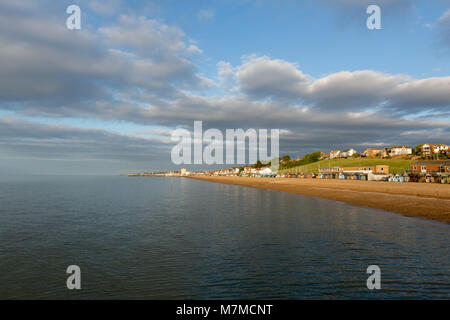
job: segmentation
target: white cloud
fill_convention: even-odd
[[[233,88],[236,84],[235,70],[233,67],[230,62],[224,61],[219,61],[217,64],[217,76],[219,83],[220,87],[225,90],[231,91],[236,90]]]
[[[240,90],[251,98],[263,100],[269,99],[273,101],[296,103],[301,102],[306,106],[329,111],[344,111],[361,112],[376,109],[383,109],[387,112],[396,113],[416,112],[422,110],[439,110],[443,112],[448,112],[450,105],[450,84],[449,77],[440,77],[420,79],[414,79],[407,75],[398,74],[393,75],[370,70],[343,71],[327,75],[316,79],[302,72],[297,64],[267,57],[248,56],[234,71]],[[221,64],[222,73],[226,72],[228,78],[234,68],[228,64]]]
[[[450,110],[450,77],[437,77],[433,78],[414,80],[402,83],[394,87],[389,94],[388,97],[392,102],[393,107],[400,109],[404,112],[414,112],[418,110],[429,110],[438,108],[442,108],[446,110]]]
[[[93,11],[99,14],[104,15],[112,15],[117,12],[121,5],[121,0],[110,0],[106,1],[102,0],[91,0],[89,3],[89,8]]]
[[[450,26],[450,9],[446,10],[443,15],[439,18],[438,23],[438,24],[446,26]]]
[[[448,9],[439,19],[437,23],[441,40],[444,45],[450,45],[450,9]]]
[[[196,14],[198,20],[209,20],[213,19],[215,15],[215,11],[212,9],[203,9],[198,12],[197,15]]]
[[[397,137],[403,134],[402,143],[414,143],[419,137],[404,135],[411,132],[432,132],[435,139],[449,144],[450,126],[448,122],[417,119],[405,120],[405,116],[414,113],[432,114],[434,118],[450,112],[450,77],[416,79],[408,75],[383,73],[375,70],[345,70],[315,78],[305,73],[298,63],[256,55],[245,56],[237,66],[223,60],[217,63],[217,83],[199,73],[198,68],[192,60],[192,54],[201,54],[201,49],[186,37],[180,28],[152,19],[130,15],[121,15],[116,24],[98,29],[88,28],[71,34],[59,20],[31,11],[24,15],[15,9],[8,11],[0,10],[0,61],[2,68],[0,75],[0,110],[8,110],[31,117],[36,116],[100,119],[113,122],[122,121],[168,128],[178,126],[191,126],[194,120],[203,120],[205,126],[217,128],[279,128],[283,130],[282,147],[291,150],[313,151],[369,141],[391,143],[398,143]],[[35,148],[36,152],[52,139],[59,139],[83,152],[90,153],[115,140],[114,153],[123,150],[143,159],[146,147],[160,148],[160,144],[148,145],[144,140],[136,140],[102,131],[91,132],[39,126],[28,123],[0,122],[0,138],[3,134],[2,148],[24,153]],[[82,141],[100,141],[86,150],[69,136],[77,137]],[[215,85],[224,91],[219,94],[199,91]],[[36,140],[42,139],[42,144],[29,144],[28,135]],[[137,149],[128,149],[127,143],[138,145]],[[35,7],[27,6],[19,10],[30,10]],[[57,147],[47,151],[57,154]]]
[[[237,68],[236,77],[242,91],[255,98],[275,98],[283,100],[301,97],[306,89],[308,77],[299,70],[297,64],[277,59],[271,59],[266,56],[261,57],[249,56],[243,61],[242,65]]]
[[[166,56],[172,57],[175,55],[186,52],[187,46],[183,40],[184,34],[182,30],[177,27],[163,24],[154,19],[148,19],[142,16],[139,17],[127,15],[121,15],[118,19],[117,23],[113,26],[100,28],[99,33],[104,36],[108,44],[114,46],[125,46],[137,54],[143,57],[149,57],[162,59]]]
[[[27,7],[26,13],[0,11],[0,37],[2,69],[0,76],[0,107],[16,110],[24,109],[37,111],[39,109],[46,114],[67,114],[73,112],[83,113],[87,109],[94,109],[93,101],[112,99],[112,92],[119,89],[124,91],[145,90],[148,94],[162,98],[175,97],[183,90],[197,90],[212,87],[213,81],[197,73],[196,67],[189,59],[189,55],[201,53],[201,49],[184,41],[184,33],[178,28],[141,17],[121,16],[117,25],[94,30],[87,28],[75,33],[69,31],[57,18],[34,14],[34,7]]]
[[[190,54],[201,54],[204,52],[201,49],[196,46],[191,44],[192,45],[190,45],[186,48],[186,52]]]
[[[309,102],[322,109],[351,110],[364,110],[376,106],[385,101],[387,95],[393,87],[410,78],[399,75],[391,75],[369,70],[363,70],[359,71],[344,71],[332,74],[316,80],[309,87],[307,98]]]

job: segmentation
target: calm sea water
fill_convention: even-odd
[[[60,299],[118,299],[311,299],[450,298],[450,226],[382,211],[351,206],[331,201],[271,191],[175,178],[79,177],[29,177],[25,178],[2,178],[0,185],[0,299]],[[366,286],[366,268],[373,264],[380,265],[382,272],[382,290],[370,292]],[[82,291],[69,291],[66,287],[66,267],[74,264],[80,266]]]

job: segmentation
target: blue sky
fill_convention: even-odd
[[[281,153],[299,155],[314,151],[353,147],[361,152],[365,147],[395,144],[450,143],[450,1],[378,0],[329,0],[277,1],[259,0],[175,1],[75,0],[71,1],[27,0],[20,2],[0,0],[0,64],[5,67],[0,74],[0,173],[74,173],[105,174],[176,168],[170,161],[170,132],[179,127],[191,128],[194,120],[203,120],[206,128],[278,128],[284,132],[280,139]],[[68,30],[65,26],[66,8],[71,4],[79,4],[82,14],[82,30]],[[382,30],[367,30],[368,4],[378,4],[381,8]]]
[[[242,55],[256,53],[300,63],[303,70],[314,76],[345,70],[371,69],[393,73],[404,73],[420,77],[424,75],[445,75],[449,73],[450,61],[448,57],[448,50],[440,45],[436,23],[448,7],[449,1],[396,1],[404,4],[399,7],[381,6],[383,30],[371,31],[366,28],[367,15],[363,6],[363,10],[350,9],[347,16],[345,6],[337,10],[326,1],[290,0],[281,3],[274,1],[206,1],[166,0],[164,1],[122,1],[120,8],[112,15],[100,15],[88,10],[87,23],[97,27],[113,24],[118,15],[131,12],[180,27],[185,33],[186,37],[200,46],[204,54],[196,59],[201,72],[214,77],[216,61],[226,60],[234,64],[239,64]],[[202,11],[210,13],[208,17],[200,18]]]
[[[382,22],[383,30],[371,31],[366,28],[367,14],[362,10],[348,20],[346,15],[324,4],[318,4],[313,1],[286,1],[282,3],[271,1],[162,1],[160,11],[148,13],[169,23],[178,25],[204,50],[206,61],[201,61],[202,69],[206,74],[211,73],[216,61],[227,60],[234,64],[239,64],[242,54],[257,53],[300,63],[303,70],[314,76],[343,70],[372,69],[394,73],[405,73],[417,76],[425,74],[448,74],[450,62],[448,58],[448,52],[439,46],[435,24],[447,8],[446,1],[418,1],[411,5],[406,4],[401,8],[382,8]],[[214,15],[209,19],[194,19],[201,10],[211,11]],[[439,68],[440,72],[432,71]]]

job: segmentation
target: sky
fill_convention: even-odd
[[[361,152],[368,147],[381,147],[395,144],[450,143],[450,0],[421,1],[417,0],[188,0],[132,1],[69,0],[0,0],[0,174],[113,174],[180,169],[171,162],[171,151],[175,144],[170,135],[177,127],[192,130],[195,121],[203,121],[203,129],[280,129],[280,153],[297,157],[311,152],[353,148]],[[68,30],[66,8],[74,3],[81,8],[81,30]],[[366,25],[368,5],[377,4],[381,10],[381,30],[369,30]]]

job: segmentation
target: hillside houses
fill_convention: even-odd
[[[345,150],[341,152],[341,158],[346,158],[351,157],[357,154],[357,151],[355,149],[351,148],[346,150]]]
[[[328,153],[322,154],[321,159],[331,159],[346,158],[354,156],[357,152],[355,149],[351,148],[350,149],[342,150],[333,150]]]
[[[405,145],[401,146],[399,146],[395,145],[395,146],[385,148],[383,156],[391,156],[389,157],[403,156],[412,155],[412,148]]]
[[[430,175],[443,176],[450,179],[450,146],[443,144],[423,144],[412,148],[406,145],[395,145],[388,147],[379,147],[367,148],[359,155],[357,150],[353,148],[341,150],[331,150],[328,154],[318,151],[292,161],[288,155],[284,155],[282,162],[286,164],[275,171],[258,161],[255,165],[216,170],[204,173],[208,175],[223,176],[270,177],[286,175],[290,177],[306,174],[316,175],[318,173],[324,177],[351,177],[349,179],[386,180],[388,175],[395,176],[406,174],[415,181],[419,181],[421,177]],[[182,169],[180,175],[183,176],[198,175]],[[392,157],[394,173],[389,172],[388,164]],[[408,166],[413,161],[419,161],[412,165],[408,171]],[[316,164],[319,160],[337,160],[320,162]],[[324,163],[329,167],[323,167]],[[353,165],[347,167],[344,165]]]
[[[321,155],[320,160],[330,159],[330,153],[323,153],[322,151]]]
[[[340,157],[341,151],[339,150],[333,150],[335,151],[330,151],[329,155],[329,159],[341,158]]]
[[[405,145],[401,146],[395,145],[394,146],[382,148],[366,148],[361,154],[361,156],[366,157],[380,157],[380,156],[384,157],[389,156],[391,157],[413,155],[413,149]],[[340,151],[342,150],[334,150],[329,153],[322,156],[323,160],[324,159],[349,158],[357,154],[356,150],[352,148],[346,150]],[[439,148],[445,148],[444,146]],[[448,150],[448,148],[444,150]]]
[[[409,147],[406,145],[395,145],[390,147],[380,148],[367,148],[362,152],[361,157],[395,157],[413,155],[413,148]],[[358,154],[357,150],[351,148],[344,150],[333,150],[328,153],[323,153],[320,160],[330,159],[351,158]],[[435,146],[433,150],[449,150],[449,147],[444,145],[432,145]]]
[[[373,148],[366,148],[361,155],[364,157],[376,157],[381,156],[384,150],[385,149]]]
[[[423,144],[421,148],[422,155],[442,154],[445,154],[450,151],[450,147],[448,145],[442,144]]]

